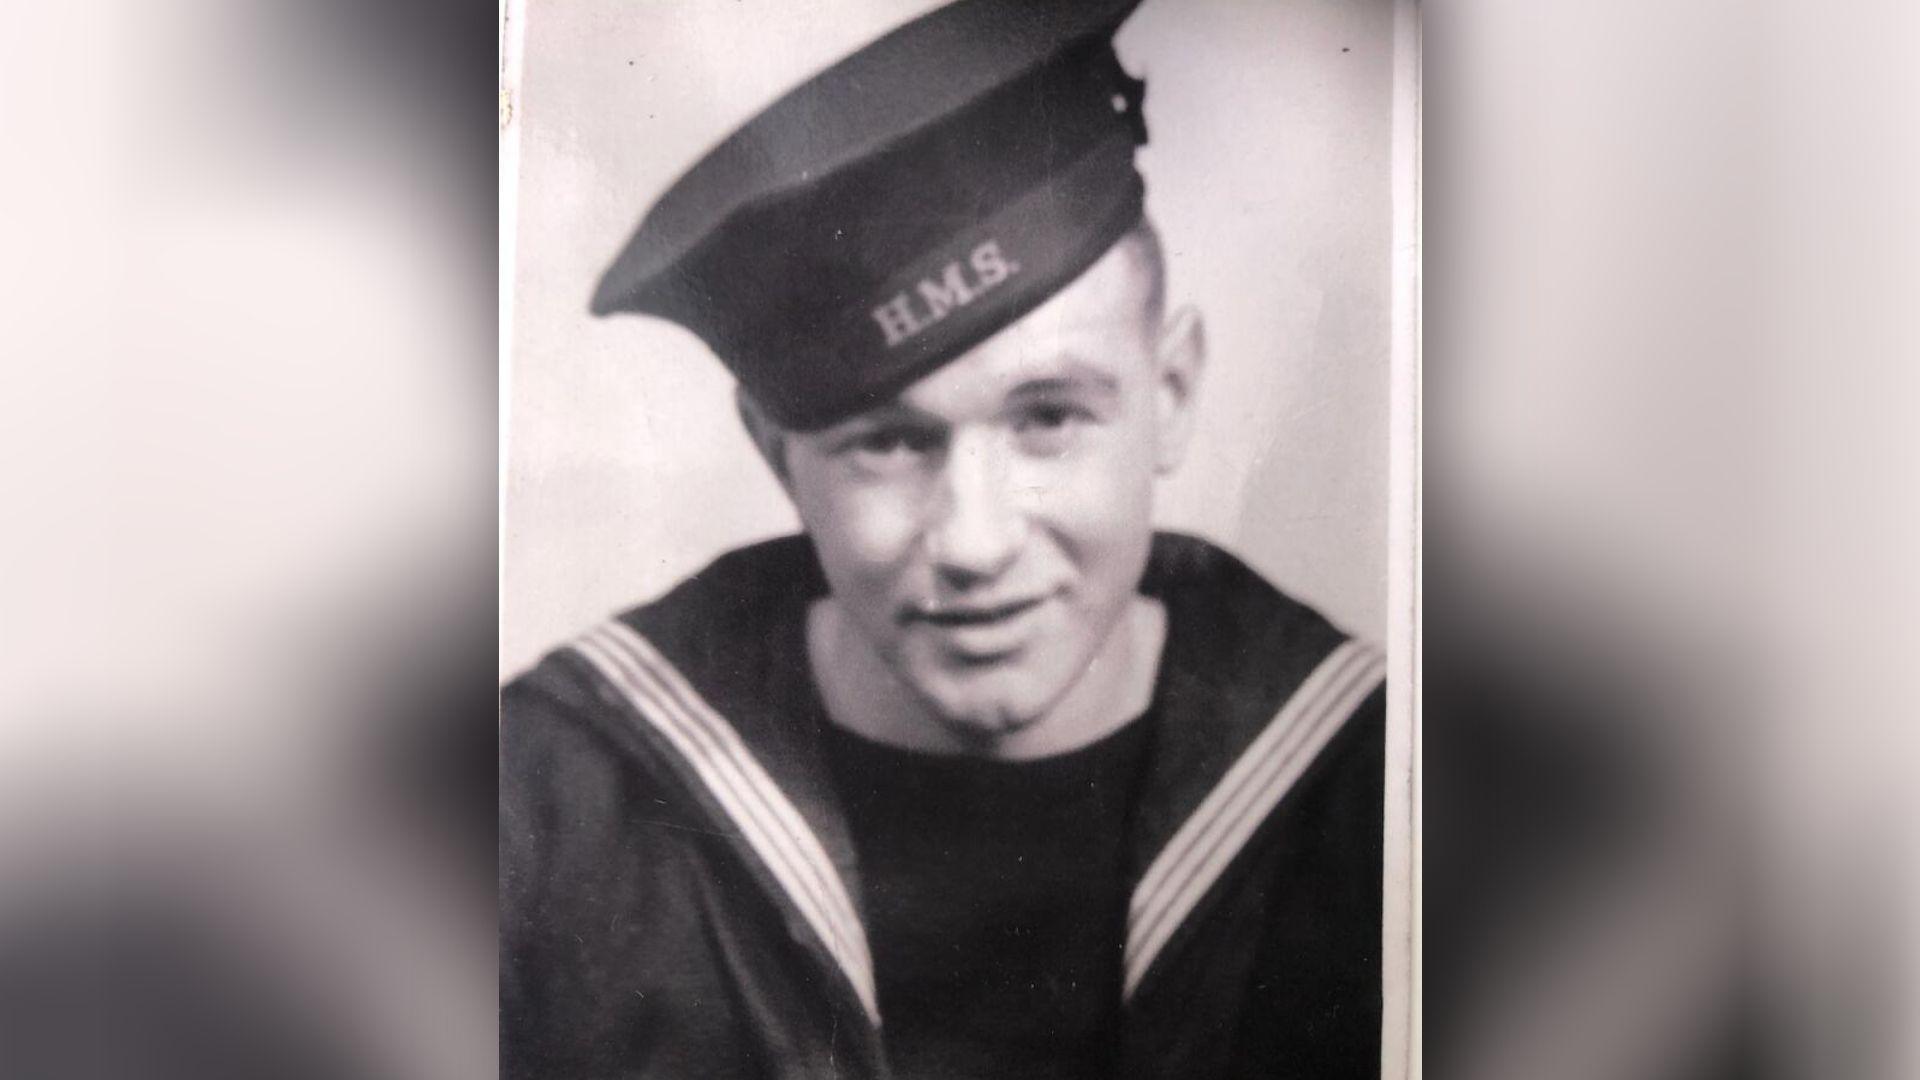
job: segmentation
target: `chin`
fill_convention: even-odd
[[[971,667],[956,663],[951,655],[935,650],[907,650],[892,665],[897,678],[927,707],[931,719],[960,739],[973,745],[988,744],[1024,732],[1043,722],[1073,684],[1074,669],[1064,653],[1027,650],[1005,662]]]
[[[939,721],[957,741],[965,745],[982,749],[993,746],[1025,731],[1036,723],[1039,717],[1027,714],[988,709],[957,714],[941,713]]]
[[[997,692],[980,693],[978,688],[958,688],[947,685],[924,695],[940,724],[968,743],[986,743],[996,741],[1029,729],[1043,718],[1056,695]]]

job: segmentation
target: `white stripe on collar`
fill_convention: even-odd
[[[1349,640],[1333,650],[1304,681],[1154,859],[1131,897],[1128,916],[1124,994],[1129,1000],[1169,940],[1275,806],[1378,683],[1385,666],[1378,649]]]
[[[873,1025],[880,1023],[872,962],[864,932],[845,886],[817,836],[742,741],[735,730],[645,638],[617,619],[584,634],[572,645],[687,762],[779,884],[851,984]]]

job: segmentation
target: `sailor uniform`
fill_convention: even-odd
[[[989,819],[947,838],[961,868],[1033,857],[1056,865],[986,879],[970,894],[952,866],[912,867],[913,847],[859,792],[860,751],[831,725],[808,666],[806,610],[828,590],[810,542],[793,537],[728,554],[666,596],[583,634],[502,692],[501,814],[502,1074],[515,1077],[922,1077],[1017,1068],[1130,1077],[1359,1077],[1379,1072],[1383,732],[1382,660],[1219,550],[1190,537],[1158,536],[1140,589],[1167,610],[1167,636],[1151,703],[1119,744],[1129,765],[1102,760],[1090,782],[1123,795],[1113,816],[1090,817],[1084,851],[1063,848],[1072,822],[1033,818],[1033,836]],[[1121,67],[1110,38],[1139,0],[962,0],[907,23],[798,86],[721,141],[656,200],[599,281],[590,309],[671,319],[701,337],[764,415],[785,430],[819,431],[884,404],[1057,296],[1144,219],[1144,84]],[[930,970],[919,920],[945,921],[981,975]],[[1030,955],[998,954],[981,930],[992,919],[1047,937]],[[994,1037],[1032,1045],[1051,1030],[1061,1044],[1017,1060]],[[1044,767],[1006,778],[1011,801],[1031,796]],[[987,1022],[1022,1001],[1039,1014],[1032,1025]],[[1003,984],[1051,975],[1075,984],[1058,993]],[[1050,871],[1072,879],[1059,898],[1036,889]],[[1084,903],[1085,925],[1054,935],[1070,912]],[[979,910],[931,892],[943,880]]]
[[[834,734],[807,669],[805,610],[827,590],[809,542],[796,536],[728,554],[663,598],[591,630],[503,691],[501,805],[502,1073],[508,1076],[892,1077],[887,1026],[867,924],[861,858],[834,766]],[[1141,591],[1166,607],[1169,629],[1126,820],[1119,875],[1125,908],[1121,956],[1107,977],[1118,1027],[1111,1072],[1130,1077],[1378,1075],[1384,703],[1378,650],[1343,635],[1222,551],[1194,538],[1158,534]]]

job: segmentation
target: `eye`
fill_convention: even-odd
[[[851,436],[841,446],[842,452],[862,471],[884,475],[915,467],[925,458],[939,450],[941,441],[938,433],[906,425],[884,425]]]
[[[870,455],[889,455],[906,449],[908,444],[907,436],[902,432],[894,430],[881,430],[868,433],[856,439],[853,444],[853,450]]]
[[[1063,402],[1041,402],[1026,407],[1017,416],[1014,426],[1016,438],[1027,453],[1044,457],[1058,456],[1069,450],[1085,425],[1095,418],[1091,411],[1079,405]]]
[[[1048,404],[1034,407],[1023,417],[1024,425],[1029,430],[1050,430],[1064,427],[1080,417],[1076,409],[1066,405]]]

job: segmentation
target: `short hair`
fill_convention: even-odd
[[[1166,298],[1166,270],[1164,253],[1158,231],[1151,219],[1143,214],[1137,223],[1116,242],[1115,247],[1122,250],[1137,269],[1146,276],[1148,288],[1147,301],[1150,326],[1158,326],[1164,317]]]

